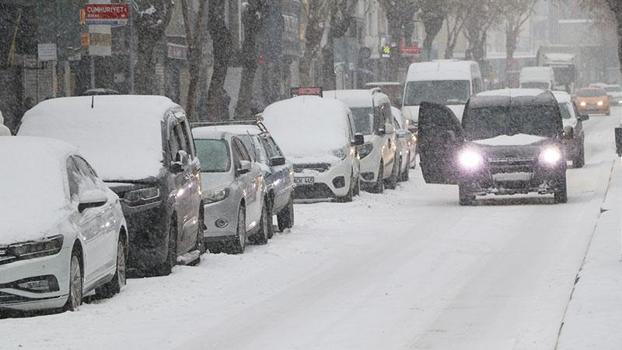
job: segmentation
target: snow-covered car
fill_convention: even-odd
[[[582,168],[585,163],[585,148],[584,141],[585,137],[584,133],[583,122],[589,119],[588,115],[579,113],[569,93],[556,91],[553,93],[559,104],[561,114],[563,119],[564,133],[564,144],[566,149],[565,152],[568,160],[572,161],[574,168]]]
[[[401,139],[403,142],[407,143],[408,155],[408,159],[409,161],[408,166],[412,169],[416,168],[417,141],[416,134],[408,129],[408,122],[403,116],[400,110],[396,107],[392,107],[392,113],[397,126],[396,126],[398,141]]]
[[[223,252],[235,254],[243,253],[248,239],[255,244],[266,244],[272,231],[271,218],[266,205],[267,197],[262,170],[258,164],[254,162],[249,152],[239,137],[231,133],[218,130],[218,127],[199,127],[193,129],[194,140],[198,155],[201,161],[201,169],[206,230],[204,234],[205,243],[212,252]]]
[[[292,228],[294,224],[294,177],[293,164],[286,160],[285,156],[264,125],[256,120],[249,121],[235,121],[218,123],[213,129],[231,133],[237,136],[244,144],[252,157],[262,169],[268,201],[267,209],[270,216],[276,215],[278,227],[281,232],[288,228]],[[272,237],[272,229],[269,233]]]
[[[567,203],[566,161],[562,140],[563,128],[558,102],[550,91],[522,89],[508,89],[485,92],[470,98],[461,123],[447,106],[430,103],[422,103],[419,124],[419,147],[422,172],[426,183],[445,184],[458,184],[460,205],[473,205],[477,195],[496,194],[523,194],[528,193],[553,194],[556,203]]]
[[[356,134],[353,120],[350,109],[341,101],[313,96],[301,96],[271,104],[263,113],[263,122],[288,159],[294,164],[295,197],[296,201],[327,200],[350,201],[359,192],[360,165],[356,147],[364,144],[363,134]]]
[[[415,157],[414,153],[411,154],[412,135],[409,131],[402,128],[396,114],[394,114],[394,126],[396,131],[397,139],[396,138],[397,149],[396,153],[398,158],[397,162],[398,166],[398,181],[400,182],[409,181],[409,175],[411,159]]]
[[[187,264],[199,262],[202,248],[203,224],[203,207],[201,201],[200,164],[196,155],[189,126],[183,109],[166,97],[110,95],[51,99],[40,103],[25,114],[18,136],[44,136],[59,139],[75,145],[89,159],[104,181],[119,196],[128,225],[130,244],[129,267],[141,274],[167,275],[177,263]]]
[[[0,110],[0,136],[10,136],[12,135],[10,129],[4,125],[4,119],[2,114]]]
[[[0,315],[3,309],[23,311],[63,308],[67,310],[76,310],[82,302],[82,297],[92,291],[107,298],[120,291],[126,280],[126,260],[128,252],[128,234],[119,199],[103,182],[74,146],[52,139],[26,137],[0,138],[0,157],[8,166],[0,167],[0,211],[3,217],[0,221]]]
[[[337,90],[324,92],[324,98],[332,98],[343,102],[350,108],[355,127],[355,132],[364,135],[365,143],[357,149],[360,157],[361,177],[361,187],[365,190],[375,193],[382,193],[386,187],[392,189],[396,187],[399,174],[399,165],[397,161],[397,139],[394,127],[390,101],[388,96],[376,89],[368,90]]]

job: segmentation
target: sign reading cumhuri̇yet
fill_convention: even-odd
[[[129,8],[128,4],[88,4],[85,8],[85,15],[86,23],[90,25],[100,24],[121,25],[126,24],[129,18]]]

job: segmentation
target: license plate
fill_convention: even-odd
[[[314,183],[314,177],[295,177],[294,182],[298,185],[313,185]]]

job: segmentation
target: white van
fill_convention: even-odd
[[[274,103],[266,108],[262,115],[264,124],[287,158],[294,164],[295,198],[297,202],[324,200],[351,201],[353,196],[359,194],[360,162],[355,148],[364,144],[363,134],[356,134],[351,111],[344,103],[336,100],[326,99],[316,96],[300,96]]]
[[[484,90],[479,64],[473,61],[445,60],[437,60],[429,62],[415,63],[410,65],[407,75],[403,98],[402,113],[411,126],[417,126],[420,104],[424,102],[436,103],[448,106],[457,117],[461,119],[466,103],[471,96]]]
[[[543,67],[539,66],[537,67],[525,67],[521,69],[520,76],[520,88],[531,89],[535,89],[550,90],[554,87],[555,77],[554,71],[552,67]]]
[[[359,154],[361,161],[361,185],[363,189],[375,193],[382,193],[385,187],[392,189],[396,188],[399,172],[399,165],[396,161],[397,142],[390,101],[388,96],[380,92],[380,89],[372,89],[368,90],[337,90],[324,92],[324,98],[336,99],[345,103],[351,109],[355,127],[355,133],[364,134],[365,144],[359,148]]]

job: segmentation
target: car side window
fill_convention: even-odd
[[[268,142],[271,146],[274,151],[275,156],[282,157],[284,156],[283,153],[276,143],[273,139],[272,137],[268,137],[267,140]]]
[[[80,157],[76,156],[73,156],[67,159],[67,169],[70,193],[71,198],[72,197],[79,194],[80,192],[93,189],[100,187],[101,182],[94,171],[86,161]]]
[[[68,178],[69,190],[70,198],[72,199],[79,194],[79,183],[80,179],[79,174],[79,170],[73,158],[69,157],[66,162],[67,174]]]
[[[190,130],[187,122],[184,118],[177,126],[177,132],[179,135],[179,139],[181,143],[181,148],[185,151],[190,155],[194,156],[194,151],[192,143],[192,139],[190,134]]]
[[[178,153],[181,149],[181,146],[175,129],[176,123],[171,123],[169,129],[168,138],[169,150],[171,159],[173,162],[176,158]]]
[[[387,133],[391,133],[395,131],[395,128],[393,124],[393,116],[391,112],[391,108],[389,104],[387,103],[386,103],[382,105],[382,111],[384,118],[385,129]]]
[[[253,160],[252,159],[246,148],[240,140],[236,138],[233,139],[234,147],[238,149],[237,150],[242,161],[247,161],[251,162]]]

